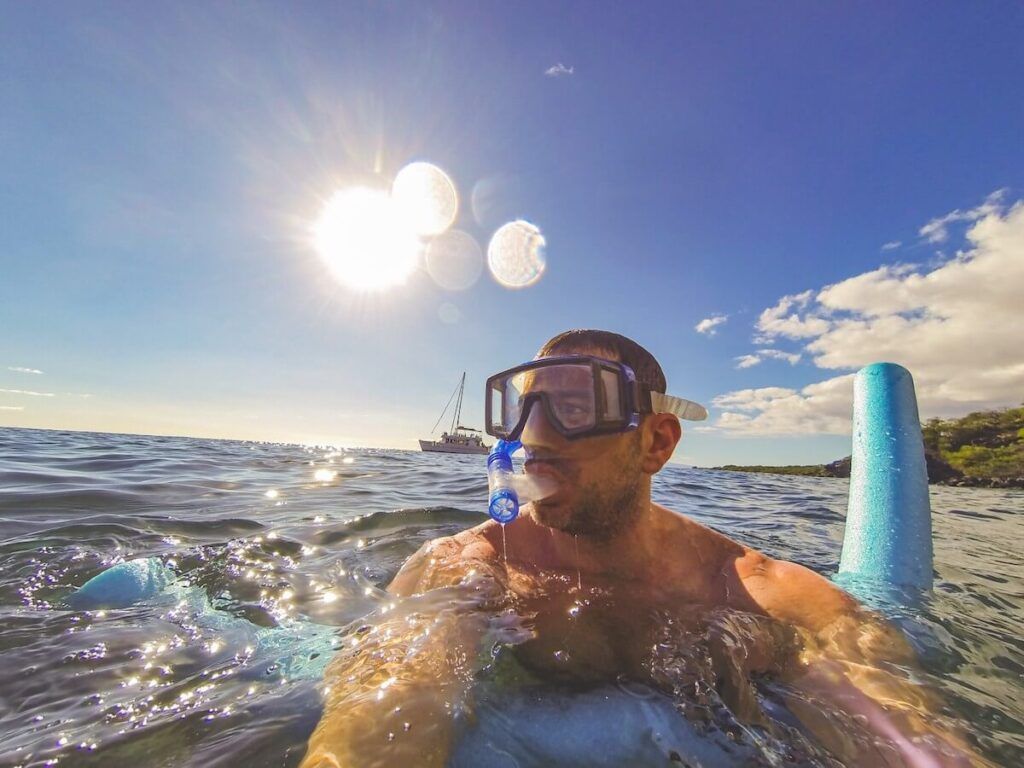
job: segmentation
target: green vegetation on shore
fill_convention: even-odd
[[[935,454],[964,476],[1003,479],[1024,477],[1024,407],[1003,410],[975,412],[959,419],[931,419],[923,425],[923,435],[926,449]]]
[[[1001,487],[1024,487],[1024,407],[976,412],[955,419],[929,419],[922,428],[930,481],[956,485],[989,485]],[[848,457],[826,465],[750,466],[728,465],[715,468],[723,470],[821,477],[849,477],[850,461]]]
[[[820,477],[831,476],[827,474],[825,465],[788,465],[782,466],[760,465],[743,466],[730,464],[714,468],[720,470],[776,474]]]

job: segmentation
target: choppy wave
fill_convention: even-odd
[[[301,446],[176,438],[0,429],[0,729],[0,765],[31,765],[53,760],[80,765],[296,765],[322,707],[315,679],[279,665],[273,648],[258,647],[265,631],[311,624],[342,629],[376,609],[380,589],[423,542],[482,522],[486,489],[483,458],[396,451],[314,449]],[[1024,764],[1024,567],[1019,549],[1024,493],[1008,490],[933,488],[937,588],[919,611],[905,620],[931,680],[947,698],[953,716],[974,733],[982,751],[999,764]],[[654,480],[654,498],[774,557],[796,560],[828,576],[837,567],[848,487],[840,480],[753,475],[669,467]],[[189,591],[149,604],[105,611],[74,611],[65,601],[72,591],[108,566],[138,557],[155,557],[175,568]],[[322,661],[314,649],[303,660],[314,666]]]

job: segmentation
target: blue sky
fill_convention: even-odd
[[[1024,10],[1018,4],[902,4],[897,8],[780,4],[353,3],[266,5],[9,4],[0,34],[0,422],[9,425],[408,447],[426,436],[464,369],[469,380],[465,423],[481,423],[483,381],[489,373],[530,358],[544,339],[569,327],[600,327],[631,335],[662,360],[672,392],[712,405],[709,423],[687,431],[675,460],[700,465],[828,461],[848,453],[849,374],[879,356],[905,363],[918,381],[923,415],[950,415],[1024,400],[1024,355],[1007,328],[1022,318],[1015,298],[1024,292],[1024,98]],[[444,291],[420,268],[403,285],[371,295],[334,281],[310,243],[309,228],[334,191],[369,180],[385,181],[416,160],[434,163],[450,174],[462,199],[457,225],[485,245],[497,226],[520,217],[540,227],[546,240],[547,271],[533,287],[508,291],[487,274],[465,291]],[[707,334],[695,326],[716,315],[728,317]]]

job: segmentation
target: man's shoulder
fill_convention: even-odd
[[[389,586],[389,590],[397,594],[411,594],[424,587],[424,577],[433,572],[450,571],[468,563],[492,562],[497,560],[497,554],[487,535],[487,523],[471,528],[453,535],[435,538],[423,544],[404,564]]]
[[[697,521],[685,514],[653,502],[652,507],[660,513],[659,531],[665,535],[664,540],[668,546],[675,547],[681,539],[700,547],[707,561],[738,558],[754,552],[724,534]]]
[[[500,528],[498,524],[489,520],[475,527],[461,531],[450,538],[452,552],[462,560],[497,560],[498,554],[495,545],[495,530],[500,538]]]
[[[748,549],[736,560],[735,571],[748,596],[767,613],[776,618],[803,626],[817,632],[858,608],[857,601],[826,578],[806,567],[793,562],[772,558],[756,550]]]
[[[712,570],[721,570],[734,585],[742,588],[738,592],[731,588],[727,590],[740,605],[753,607],[750,603],[773,617],[816,630],[855,610],[859,604],[852,597],[824,577],[797,563],[773,558],[758,550],[740,543],[680,513],[660,507],[677,518],[676,524],[682,526],[682,534],[705,550],[703,561],[710,564]]]
[[[450,561],[497,558],[497,554],[492,543],[488,523],[484,523],[473,528],[464,530],[450,536],[439,537],[425,543],[417,553],[410,558],[410,562],[416,559],[440,561]]]

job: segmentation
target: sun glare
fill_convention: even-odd
[[[383,190],[357,187],[339,191],[326,203],[314,227],[314,237],[316,250],[338,280],[349,287],[359,290],[378,291],[403,283],[416,268],[422,245],[412,224],[389,194]]]
[[[404,283],[420,265],[439,287],[452,291],[466,290],[476,282],[483,269],[484,255],[473,235],[453,227],[458,216],[459,201],[455,184],[442,169],[428,162],[413,162],[400,169],[390,188],[350,187],[336,192],[325,204],[312,229],[315,248],[338,282],[356,291],[379,292]],[[545,237],[536,225],[521,219],[506,223],[494,232],[486,250],[486,264],[497,283],[515,290],[535,284],[546,269]],[[458,309],[450,305],[441,314],[443,322],[458,322]]]
[[[468,289],[477,281],[483,269],[483,256],[480,246],[472,236],[462,230],[452,229],[433,239],[427,247],[425,254],[426,270],[437,285],[448,290],[457,291]]]
[[[492,274],[499,283],[508,288],[523,288],[538,282],[546,267],[545,249],[546,241],[539,228],[532,223],[522,220],[516,220],[501,227],[495,232],[488,246],[487,259]]]
[[[455,185],[445,172],[435,165],[424,162],[414,162],[402,168],[395,178],[392,189],[392,197],[418,234],[426,237],[439,235],[453,225],[458,209],[458,200]]]
[[[351,187],[336,192],[325,205],[313,228],[313,236],[316,250],[338,280],[354,290],[381,291],[404,282],[417,267],[426,241],[445,233],[454,222],[458,211],[458,199],[454,183],[443,170],[430,163],[416,162],[403,167],[395,178],[390,192],[366,187]],[[460,261],[458,253],[448,261]]]

